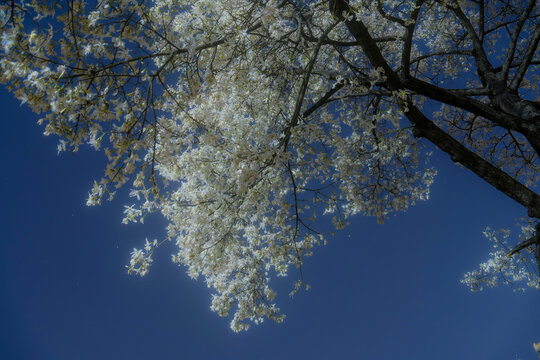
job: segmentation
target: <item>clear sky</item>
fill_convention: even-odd
[[[229,319],[219,317],[210,311],[210,291],[202,281],[195,282],[169,260],[173,244],[160,248],[148,275],[143,278],[128,275],[125,268],[132,248],[141,246],[145,238],[164,238],[164,222],[159,216],[149,219],[145,225],[121,225],[123,204],[127,197],[127,186],[114,202],[91,208],[85,206],[86,197],[94,178],[99,178],[103,164],[102,154],[84,148],[77,154],[56,154],[57,138],[42,136],[43,129],[36,124],[37,116],[16,101],[2,88],[0,92],[0,163],[1,229],[0,244],[0,359],[42,360],[109,359],[380,359],[451,360],[460,359],[536,359],[531,342],[540,340],[540,292],[514,293],[510,287],[502,287],[473,294],[459,282],[465,272],[473,269],[487,257],[491,244],[481,235],[484,228],[512,227],[525,212],[521,207],[464,169],[454,165],[445,155],[434,151],[433,162],[440,172],[432,188],[431,199],[377,226],[375,219],[358,217],[307,260],[304,267],[304,279],[313,289],[299,292],[292,300],[288,294],[296,275],[277,280],[278,303],[288,318],[281,324],[267,322],[237,335],[229,329]]]

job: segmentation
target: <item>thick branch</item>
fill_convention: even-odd
[[[483,42],[485,35],[485,5],[483,0],[482,0],[478,3],[479,7],[479,14],[480,18],[479,31],[479,38],[481,42]],[[531,0],[534,1],[536,0]]]

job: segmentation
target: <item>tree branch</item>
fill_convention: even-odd
[[[536,0],[530,0],[525,10],[519,19],[510,40],[509,46],[505,60],[502,66],[502,74],[504,83],[506,83],[508,78],[508,73],[513,60],[518,39],[522,29],[526,21],[534,7],[536,3]]]
[[[291,120],[284,132],[285,136],[283,142],[283,148],[286,149],[288,145],[290,139],[291,133],[291,129],[297,125],[299,118],[304,96],[308,86],[310,76],[312,71],[317,57],[323,41],[331,31],[331,30],[340,22],[336,21],[327,28],[321,36],[318,43],[316,45],[309,63],[306,68],[304,75],[297,97],[294,110],[292,115]]]
[[[504,128],[516,131],[524,135],[538,154],[540,154],[540,138],[538,135],[538,128],[527,119],[511,114],[519,110],[512,107],[517,107],[522,100],[518,97],[511,102],[510,106],[505,107],[505,103],[501,97],[497,97],[498,102],[502,107],[505,112],[498,111],[492,107],[479,101],[469,97],[461,95],[415,78],[409,78],[404,82],[404,86],[408,89],[432,99],[457,107],[492,121],[496,124]],[[526,116],[533,118],[533,113],[528,111],[531,115]],[[526,114],[524,109],[521,113]]]
[[[474,51],[474,55],[476,60],[478,74],[484,85],[489,84],[489,85],[495,80],[493,77],[493,68],[487,57],[482,43],[470,21],[463,12],[457,1],[452,4],[447,3],[446,7],[454,13],[461,23],[467,33],[471,39]]]
[[[540,218],[540,196],[500,169],[496,167],[475,153],[468,149],[463,145],[437,126],[416,108],[410,99],[407,100],[407,106],[409,110],[406,114],[407,118],[414,124],[420,136],[424,137],[429,140],[443,151],[450,155],[453,161],[461,164],[490,184],[528,209],[528,215],[536,218]]]
[[[524,56],[524,59],[520,65],[509,86],[510,90],[516,90],[518,89],[525,74],[528,69],[529,65],[533,58],[536,52],[540,39],[540,23],[537,23],[535,29],[534,33],[531,39],[528,47]]]
[[[505,172],[490,163],[464,146],[432,122],[407,98],[405,102],[406,109],[405,114],[415,127],[418,136],[424,137],[451,156],[452,160],[461,164],[493,186],[528,209],[529,216],[540,218],[540,196],[516,180]],[[340,2],[338,8],[343,8],[353,16],[346,19],[339,13],[333,15],[344,21],[351,33],[360,44],[366,56],[373,67],[382,67],[386,76],[386,85],[391,91],[404,89],[404,85],[385,59],[377,45],[373,40],[364,24],[354,16],[354,11],[350,8],[347,0],[335,0]]]
[[[523,241],[517,245],[508,252],[506,256],[510,257],[524,249],[535,244],[537,244],[540,239],[539,235],[537,232],[534,236],[528,239]]]
[[[402,75],[405,79],[409,77],[410,73],[410,69],[411,59],[410,60],[412,43],[415,27],[416,22],[421,9],[421,7],[425,0],[416,0],[412,11],[408,21],[406,24],[406,28],[404,38],[402,53]]]

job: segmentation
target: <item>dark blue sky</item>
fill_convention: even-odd
[[[354,217],[351,226],[317,250],[304,266],[304,277],[313,289],[299,292],[292,300],[287,294],[295,279],[294,275],[278,281],[278,303],[288,317],[282,325],[269,322],[236,335],[229,328],[229,319],[220,318],[210,311],[210,291],[202,281],[195,282],[170,261],[171,245],[161,248],[148,275],[143,278],[127,275],[125,267],[131,248],[141,246],[145,237],[161,239],[164,235],[164,221],[157,216],[145,225],[121,225],[122,212],[127,188],[114,202],[90,208],[84,205],[93,180],[101,175],[103,155],[84,148],[74,156],[68,153],[56,155],[57,138],[43,136],[36,117],[1,88],[0,177],[1,200],[0,283],[0,358],[28,360],[121,359],[387,359],[443,360],[450,359],[536,359],[531,342],[540,340],[540,292],[515,293],[508,286],[473,294],[459,282],[465,272],[473,269],[486,258],[491,245],[481,234],[486,225],[495,228],[514,226],[516,218],[526,215],[522,208],[467,171],[454,165],[445,155],[435,152],[433,160],[439,171],[430,199],[380,225],[372,218]]]

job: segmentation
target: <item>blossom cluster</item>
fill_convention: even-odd
[[[527,288],[540,290],[540,277],[534,256],[535,246],[533,245],[523,250],[518,254],[510,256],[511,246],[509,242],[510,235],[510,231],[506,229],[498,230],[491,230],[489,227],[484,230],[484,235],[492,244],[492,249],[489,253],[490,258],[487,261],[480,264],[478,269],[467,273],[461,281],[473,291],[481,291],[485,287],[495,287],[501,284],[513,286],[514,289],[523,291]],[[532,221],[521,226],[521,233],[519,237],[520,241],[525,241],[535,235],[535,225]]]

